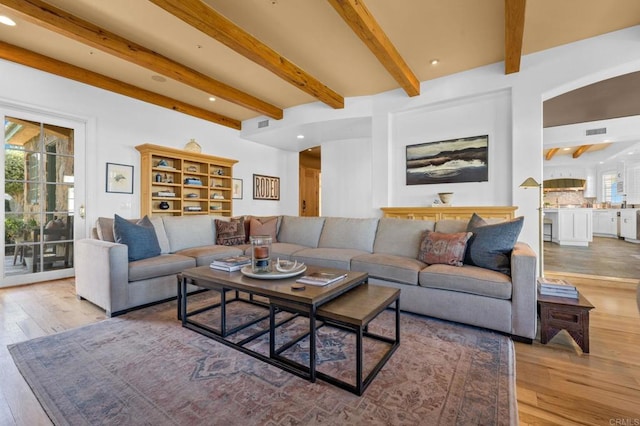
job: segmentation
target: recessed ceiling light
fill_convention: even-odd
[[[304,139],[305,136],[301,134],[300,134],[296,136],[298,137],[296,138],[300,139]]]
[[[164,76],[156,75],[154,75],[150,78],[153,80],[159,82],[166,82],[166,78],[162,77]]]
[[[432,65],[437,65],[439,63],[439,59],[435,58],[431,60],[430,63]]]
[[[214,102],[216,101],[216,98],[212,96],[210,98],[209,96],[209,101]]]
[[[567,147],[562,149],[565,151],[568,151],[572,148]]]
[[[8,26],[15,26],[16,24],[13,20],[6,16],[2,15],[0,15],[0,23],[1,23]]]

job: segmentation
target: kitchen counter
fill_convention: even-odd
[[[544,217],[545,222],[550,222],[551,226],[551,241],[560,245],[581,246],[587,247],[593,239],[593,208],[577,208],[547,208],[543,209]]]

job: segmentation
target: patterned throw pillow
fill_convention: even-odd
[[[114,238],[116,243],[125,244],[128,246],[128,261],[135,261],[157,256],[161,254],[161,250],[154,227],[147,215],[136,223],[133,223],[115,214],[113,225]]]
[[[244,244],[245,242],[245,235],[244,220],[243,216],[238,218],[232,218],[231,220],[227,221],[217,219],[215,220],[216,232],[216,244],[230,246]]]
[[[462,266],[465,255],[467,241],[472,236],[472,232],[452,233],[443,233],[426,230],[423,234],[418,255],[418,259],[428,264],[445,264],[455,266]]]
[[[277,242],[277,227],[278,217],[273,217],[267,219],[251,218],[250,225],[250,236],[266,235],[271,236],[273,243]]]
[[[467,227],[467,231],[472,232],[473,236],[469,242],[465,259],[465,263],[501,272],[510,276],[511,271],[510,266],[510,256],[516,242],[523,226],[524,217],[519,217],[512,220],[493,224],[489,224],[479,216],[474,213]]]

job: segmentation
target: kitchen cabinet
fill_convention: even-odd
[[[607,236],[617,237],[617,230],[618,218],[617,216],[618,210],[608,209],[602,210],[593,210],[593,233],[598,235]]]
[[[621,209],[620,222],[620,235],[627,240],[638,240],[637,229],[637,213],[638,209]]]
[[[545,218],[551,220],[553,233],[552,237],[552,241],[561,245],[582,246],[588,246],[593,239],[593,209],[587,208],[559,208],[557,209],[544,209]]]

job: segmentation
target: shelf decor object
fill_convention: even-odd
[[[543,242],[544,235],[543,224],[543,191],[542,184],[538,183],[533,177],[528,177],[524,182],[520,184],[520,187],[526,189],[533,188],[537,188],[539,192],[538,213],[539,211],[538,220],[538,254],[539,276],[541,279],[544,275],[543,270],[543,255],[544,257],[543,249],[544,251]]]
[[[133,174],[134,166],[114,163],[106,163],[106,192],[115,193],[122,193],[133,194]]]
[[[136,146],[141,155],[141,215],[157,216],[209,215],[232,217],[232,189],[233,165],[238,161],[179,149],[147,144]]]
[[[196,153],[201,153],[201,146],[192,138],[185,146],[185,151]]]

